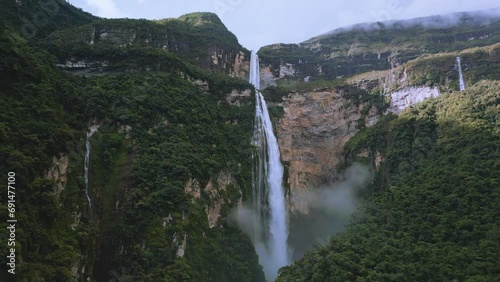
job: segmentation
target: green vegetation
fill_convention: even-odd
[[[387,115],[374,126],[359,132],[345,147],[346,159],[353,161],[361,151],[368,150],[374,163],[377,152],[384,157],[371,188],[364,195],[365,201],[346,231],[332,238],[328,245],[310,253],[293,265],[282,269],[278,281],[495,281],[500,273],[498,262],[500,243],[500,212],[498,187],[500,187],[500,135],[499,126],[500,82],[483,81],[464,92],[454,92],[426,102],[404,112],[401,116]]]
[[[464,79],[471,85],[483,80],[500,80],[500,44],[495,44],[487,47],[469,49],[454,53],[442,53],[428,56],[418,59],[407,64],[407,70],[410,74],[409,79],[412,84],[418,85],[441,86],[449,89],[458,90],[458,73],[455,61],[457,56],[461,56],[462,66],[464,70]]]
[[[267,102],[279,103],[283,102],[283,98],[291,93],[314,91],[329,91],[333,90],[338,93],[350,103],[352,103],[358,107],[364,105],[363,117],[366,117],[372,107],[376,107],[379,113],[383,112],[387,109],[388,105],[380,94],[376,93],[372,94],[363,89],[357,87],[351,84],[346,83],[344,80],[318,80],[308,83],[294,83],[291,85],[286,85],[270,86],[263,90],[262,92]],[[276,113],[275,117],[279,118],[282,114]]]
[[[238,106],[228,105],[225,97],[234,90],[242,91],[253,87],[241,79],[230,78],[237,56],[249,54],[215,14],[198,13],[158,21],[96,18],[62,1],[2,1],[0,28],[0,100],[3,107],[0,117],[0,172],[16,172],[16,237],[17,281],[264,281],[263,271],[249,238],[226,220],[231,209],[251,195],[251,137],[255,106],[252,98],[241,99]],[[491,281],[500,275],[497,259],[500,255],[499,200],[499,83],[481,79],[498,80],[498,39],[498,20],[484,26],[468,23],[464,22],[453,28],[383,27],[370,34],[357,29],[314,39],[300,45],[281,45],[261,49],[262,65],[270,65],[276,73],[282,62],[294,63],[300,79],[312,74],[311,83],[298,82],[291,78],[264,91],[267,101],[278,103],[289,93],[319,89],[334,90],[355,105],[365,105],[362,115],[366,116],[374,105],[381,114],[387,107],[381,96],[347,84],[343,77],[369,70],[382,70],[406,62],[413,70],[408,79],[415,84],[456,88],[456,72],[450,62],[458,54],[462,57],[466,78],[471,87],[465,92],[447,94],[409,110],[399,117],[388,114],[370,129],[358,123],[361,130],[345,147],[345,161],[340,170],[359,158],[361,152],[370,152],[364,162],[374,163],[379,152],[383,159],[372,186],[364,195],[365,202],[347,231],[333,238],[329,245],[311,253],[294,265],[281,270],[280,281]],[[94,123],[100,127],[91,139],[90,183],[91,215],[85,192],[83,169],[86,131]],[[44,12],[48,21],[36,24],[31,36],[23,36],[24,18],[33,22],[34,15]],[[206,212],[214,206],[220,207],[218,222],[211,229]],[[90,66],[70,68],[73,74],[55,67],[68,62],[86,61]],[[60,168],[58,177],[48,176],[56,161],[68,159],[68,167]],[[269,108],[274,124],[283,114],[283,108],[278,105]],[[199,193],[186,193],[187,182],[199,183]],[[4,263],[0,273],[0,281],[11,281]],[[6,194],[0,194],[0,209],[6,210]],[[6,230],[7,214],[0,217],[0,228]],[[228,184],[218,178],[223,173],[231,178]],[[57,4],[54,11],[40,4]],[[0,256],[7,257],[7,248],[0,248]]]
[[[417,58],[425,54],[434,54],[444,52],[450,52],[495,44],[500,41],[500,21],[496,18],[489,19],[487,15],[481,14],[464,13],[453,15],[458,21],[453,25],[444,24],[450,19],[443,17],[434,17],[390,23],[379,23],[355,25],[351,28],[343,28],[321,36],[316,37],[299,44],[276,44],[263,47],[258,51],[262,66],[270,66],[275,76],[279,77],[279,70],[282,63],[292,64],[296,71],[296,76],[287,78],[300,81],[309,76],[313,79],[332,79],[348,77],[357,74],[377,70],[387,70]]]
[[[97,18],[91,14],[87,13],[63,0],[47,0],[43,1],[37,0],[24,0],[20,1],[0,0],[0,4],[2,16],[0,21],[28,39],[36,40],[43,39],[53,32],[60,29],[69,28],[89,23]]]
[[[97,231],[93,224],[82,223],[76,231],[69,228],[73,221],[73,212],[78,211],[77,205],[81,204],[83,199],[82,178],[70,177],[71,182],[63,193],[57,193],[55,183],[44,176],[50,166],[54,157],[59,157],[61,153],[67,153],[73,149],[84,127],[85,113],[85,105],[80,97],[81,92],[74,88],[76,79],[61,72],[54,67],[48,53],[30,48],[22,38],[4,26],[0,24],[0,52],[2,59],[0,85],[0,99],[4,109],[0,115],[0,141],[2,145],[0,149],[0,171],[5,172],[12,171],[16,173],[16,217],[20,223],[17,229],[16,244],[18,264],[18,281],[72,281],[71,266],[78,259],[83,247],[93,245]],[[6,265],[3,264],[0,279],[8,282]],[[1,208],[6,210],[6,195],[1,195]],[[6,214],[2,213],[2,229],[5,230]],[[1,255],[6,256],[6,248],[2,248]],[[77,167],[73,166],[68,169],[73,170]]]
[[[123,49],[97,44],[93,47],[73,45],[85,54],[138,66],[133,73],[121,73],[128,68],[117,68],[105,75],[82,77],[60,71],[55,66],[54,41],[28,43],[13,29],[1,24],[0,35],[1,70],[4,75],[0,78],[0,98],[6,109],[1,113],[0,134],[0,170],[16,172],[17,202],[17,220],[24,223],[17,228],[17,281],[70,281],[92,279],[100,281],[131,279],[145,281],[263,281],[263,273],[249,238],[225,220],[231,208],[250,195],[251,183],[251,137],[254,106],[252,99],[245,101],[239,107],[226,104],[226,95],[233,90],[243,90],[252,88],[247,82],[220,74],[208,72],[181,59],[174,54],[147,46],[131,46]],[[92,149],[90,172],[91,195],[93,203],[92,218],[89,213],[83,177],[83,167],[85,147],[85,131],[93,122],[100,123],[99,131],[91,137]],[[53,159],[68,155],[67,184],[60,192],[55,181],[46,177],[47,172],[53,165]],[[213,200],[204,188],[210,180],[216,184],[220,172],[228,172],[235,180]],[[216,228],[209,228],[205,208],[217,201],[221,201],[221,217]],[[197,201],[183,191],[188,179],[196,179],[201,185],[201,198]],[[166,66],[144,73],[145,68],[156,61]],[[176,255],[185,238],[184,257]],[[9,280],[4,263],[0,280]],[[6,209],[6,200],[2,194],[0,207]],[[206,83],[206,87],[198,86],[196,80]],[[0,254],[7,256],[5,247]],[[5,229],[5,215],[1,227]]]
[[[44,48],[49,50],[57,56],[58,62],[63,64],[67,61],[83,61],[98,63],[106,62],[106,66],[101,67],[101,71],[147,70],[170,71],[178,70],[183,72],[185,67],[179,66],[188,63],[203,68],[228,74],[233,66],[237,54],[241,51],[249,57],[249,51],[244,49],[239,43],[235,35],[229,32],[217,16],[209,13],[196,13],[183,16],[178,19],[170,19],[158,21],[123,19],[101,19],[88,24],[69,29],[58,30],[50,35],[47,39],[40,43]],[[215,59],[222,62],[214,64]],[[217,59],[214,54],[220,55]]]

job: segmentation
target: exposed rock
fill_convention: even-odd
[[[494,15],[460,13],[452,16],[458,21],[452,23],[440,16],[382,23],[367,23],[341,28],[296,44],[275,44],[263,47],[258,51],[262,66],[271,66],[271,72],[277,80],[285,74],[291,80],[301,81],[310,75],[313,79],[333,79],[341,77],[346,77],[375,70],[387,70],[395,68],[426,54],[436,54],[445,50],[452,51],[498,43],[494,39],[499,33],[499,22]],[[453,26],[454,33],[449,35],[449,29]],[[442,27],[443,23],[448,23],[447,29]],[[423,24],[426,28],[422,29]]]
[[[234,77],[238,77],[243,79],[246,80],[249,72],[250,66],[250,61],[246,59],[245,54],[245,53],[241,51],[236,55],[235,59],[233,72],[229,74]]]
[[[279,74],[279,78],[282,78],[286,76],[294,76],[296,72],[296,71],[293,64],[287,63],[282,63],[280,66]]]
[[[193,83],[194,84],[198,85],[202,91],[206,92],[207,94],[209,91],[209,85],[208,81],[197,79],[195,80],[191,80]]]
[[[379,171],[381,163],[382,163],[383,159],[383,157],[381,153],[379,152],[376,153],[375,162],[375,166],[377,171]]]
[[[79,224],[81,220],[81,214],[82,216],[81,212],[77,213],[78,212],[74,212],[73,215],[74,221],[70,226],[70,228],[74,231],[75,231]]]
[[[336,166],[342,161],[342,151],[345,144],[358,130],[356,127],[358,120],[362,119],[362,112],[364,105],[356,106],[349,103],[338,93],[332,90],[325,90],[302,93],[292,93],[283,99],[284,116],[279,120],[277,128],[277,136],[280,148],[282,160],[288,168],[289,175],[286,181],[290,188],[289,201],[289,209],[293,212],[299,211],[307,213],[307,207],[296,200],[302,192],[335,181],[337,177]],[[370,127],[377,119],[377,110],[373,107],[365,118],[366,125]]]
[[[56,65],[56,66],[62,69],[70,71],[80,70],[84,70],[88,72],[102,72],[105,68],[109,66],[109,62],[107,61],[88,60],[82,59],[84,60],[79,60],[72,58],[62,63]]]
[[[163,219],[163,227],[170,226],[173,220],[173,218],[171,214],[169,214],[168,217],[164,218]]]
[[[223,205],[232,204],[225,201],[221,193],[225,193],[229,185],[237,185],[236,179],[227,171],[222,171],[219,175],[215,184],[211,179],[206,186],[205,191],[208,195],[211,203],[205,209],[207,215],[210,228],[216,227],[219,219],[222,215],[221,214],[221,210]],[[237,197],[241,200],[242,195],[240,191],[240,195]]]
[[[57,184],[57,189],[56,193],[59,194],[65,189],[67,181],[67,171],[69,163],[69,159],[67,155],[64,154],[63,153],[59,159],[55,157],[53,158],[53,162],[52,166],[49,170],[46,175],[46,179],[47,178],[54,180]]]
[[[126,135],[126,137],[124,138],[129,139],[131,136],[130,135],[132,128],[131,126],[127,125],[122,125],[118,128],[118,132],[121,133],[125,133]]]
[[[429,98],[437,98],[440,94],[438,88],[424,87],[407,87],[403,89],[390,94],[391,98],[391,102],[390,107],[388,111],[393,113],[398,114],[404,109],[411,106],[423,101]]]
[[[271,66],[267,66],[263,67],[261,65],[260,72],[260,79],[261,89],[264,89],[269,86],[276,85],[275,78],[272,71]]]
[[[176,253],[177,257],[181,258],[184,257],[187,245],[187,235],[185,234],[181,245],[179,246],[177,251]]]
[[[226,101],[231,105],[233,105],[240,106],[243,100],[247,99],[251,97],[251,89],[247,89],[243,91],[234,90],[228,95],[226,97]]]
[[[219,174],[216,180],[210,179],[202,192],[208,197],[208,203],[205,207],[208,223],[210,228],[216,227],[218,222],[222,215],[221,211],[224,205],[240,204],[242,200],[242,192],[238,189],[239,193],[237,203],[231,202],[231,197],[227,197],[227,188],[231,185],[238,187],[237,181],[230,172],[224,171]],[[200,182],[195,179],[189,179],[186,183],[184,189],[185,193],[193,196],[193,201],[200,200],[202,191]],[[169,223],[168,218],[164,220],[164,226]]]
[[[186,183],[184,190],[185,193],[193,196],[194,199],[200,199],[201,195],[201,186],[198,180],[194,179],[189,179]]]
[[[71,272],[73,277],[78,281],[79,277],[80,279],[79,271],[78,271],[80,268],[80,260],[76,260],[78,261],[75,261],[71,268]]]

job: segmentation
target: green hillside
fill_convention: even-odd
[[[281,64],[291,64],[295,70],[295,74],[286,78],[300,81],[309,76],[313,79],[331,79],[342,78],[370,71],[390,69],[426,54],[455,51],[494,44],[500,42],[500,20],[484,12],[462,13],[445,16],[438,16],[401,21],[361,24],[346,28],[341,28],[298,44],[276,44],[263,47],[258,51],[261,61],[261,67],[270,66],[275,76],[279,76]],[[450,17],[455,19],[450,22]]]
[[[77,76],[61,71],[55,65],[56,57],[37,43],[30,44],[12,29],[2,24],[0,35],[1,72],[0,96],[5,109],[1,115],[0,171],[15,171],[18,191],[16,217],[20,223],[17,229],[17,281],[107,281],[111,279],[143,281],[202,281],[209,277],[217,281],[263,281],[263,272],[249,238],[225,220],[231,208],[249,195],[251,168],[248,162],[251,152],[250,141],[254,107],[252,98],[240,98],[240,106],[230,105],[225,98],[233,91],[242,91],[252,88],[247,82],[201,69],[167,52],[148,51],[148,47],[125,51],[137,54],[139,66],[144,66],[148,52],[151,59],[169,66],[156,70],[116,71],[103,76]],[[83,171],[86,131],[93,122],[101,126],[91,139],[90,194],[93,203],[91,212],[86,198]],[[220,205],[220,218],[215,229],[207,223],[206,207]],[[201,197],[197,199],[184,192],[186,183],[193,178],[201,184]],[[231,184],[223,187],[216,181],[221,173],[232,176]],[[63,173],[54,162],[66,159],[68,164]],[[8,281],[7,265],[3,264],[0,280]],[[59,172],[59,179],[48,176],[52,168]],[[2,194],[0,206],[6,210],[6,197]],[[6,214],[2,214],[2,229],[6,227]],[[208,191],[209,184],[216,188],[216,192]],[[195,80],[205,81],[206,85],[198,85]],[[2,255],[7,256],[7,250],[2,248]]]
[[[483,81],[464,92],[452,92],[408,110],[400,116],[387,115],[374,126],[358,133],[345,147],[345,155],[348,160],[374,163],[375,159],[356,156],[366,149],[371,157],[381,152],[383,160],[370,191],[364,195],[365,201],[360,210],[356,213],[346,231],[332,238],[328,245],[310,253],[293,265],[282,269],[279,281],[496,281],[500,272],[498,261],[500,254],[499,198],[500,176],[500,133],[499,128],[500,83],[496,81]]]

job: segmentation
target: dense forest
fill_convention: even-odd
[[[266,281],[251,239],[230,218],[234,208],[252,200],[252,135],[255,111],[255,88],[247,82],[249,53],[215,14],[197,13],[159,21],[97,18],[64,1],[0,0],[0,105],[0,172],[6,177],[9,172],[15,172],[16,281]],[[342,149],[342,162],[336,169],[341,173],[356,162],[372,167],[376,175],[368,188],[360,191],[361,204],[344,230],[291,265],[281,269],[278,281],[496,281],[500,275],[500,107],[498,19],[485,29],[482,24],[466,16],[458,26],[430,30],[397,26],[394,33],[384,27],[372,34],[355,29],[314,38],[299,45],[262,48],[263,63],[278,69],[285,58],[299,64],[297,77],[288,77],[263,91],[275,125],[285,113],[281,103],[291,96],[325,89],[340,95],[347,105],[362,108],[355,125],[357,132]],[[398,115],[386,112],[390,102],[380,78],[388,75],[385,71],[409,73],[406,85],[436,87],[442,95],[409,108]],[[321,74],[315,72],[328,52],[343,52],[354,46],[355,54],[343,63],[328,59]],[[467,90],[458,92],[458,78],[453,63],[458,54],[463,58]],[[8,193],[0,193],[0,229],[7,230]],[[6,263],[1,264],[0,281],[14,281]],[[364,122],[375,108],[377,122],[370,127]],[[493,34],[481,42],[467,39],[485,32]],[[316,56],[310,46],[319,42],[325,46]],[[85,175],[86,152],[89,156],[88,184]],[[1,247],[0,256],[7,257],[11,250]],[[403,41],[412,42],[401,49],[394,47]],[[366,52],[371,48],[380,48],[377,60],[375,53]],[[314,77],[308,83],[302,79],[311,73]],[[91,137],[87,134],[91,127],[97,130]]]
[[[383,160],[373,183],[364,196],[365,202],[353,217],[346,231],[332,238],[328,245],[311,252],[295,264],[282,269],[279,281],[496,281],[500,273],[498,261],[500,254],[500,211],[499,200],[500,174],[499,170],[500,158],[499,126],[500,84],[496,81],[483,81],[464,92],[453,92],[423,103],[397,116],[391,114],[386,116],[375,125],[362,131],[349,141],[345,148],[346,164],[355,161],[374,164],[376,154],[383,154]],[[361,151],[369,151],[369,158],[358,156]]]
[[[56,46],[53,37],[46,41],[45,34],[39,33],[33,38],[25,38],[6,17],[0,29],[0,49],[1,59],[0,97],[5,108],[1,115],[0,171],[15,172],[18,190],[16,216],[19,223],[16,233],[17,262],[16,281],[82,281],[88,278],[100,281],[202,281],[209,277],[215,281],[263,281],[263,273],[249,238],[224,220],[232,207],[249,195],[251,167],[247,161],[251,153],[250,141],[253,116],[253,98],[240,98],[238,106],[230,104],[225,97],[233,91],[244,91],[252,87],[245,81],[202,69],[165,50],[131,48],[115,56],[121,60],[126,57],[137,57],[136,64],[146,65],[149,61],[163,62],[164,68],[154,71],[125,68],[102,75],[81,76],[62,71],[56,67],[58,51],[49,46]],[[93,206],[86,201],[83,171],[86,132],[92,124],[100,127],[91,139],[92,153],[90,160],[90,194]],[[67,29],[86,24],[87,15],[66,4],[61,4],[62,13],[68,17]],[[198,198],[184,192],[188,180],[195,180],[202,186],[214,186],[216,191],[203,190]],[[214,223],[218,228],[210,228],[205,209],[214,205],[221,205],[219,222]],[[224,187],[218,182],[221,174],[230,175],[231,182]],[[3,263],[1,281],[9,281],[7,266]],[[105,52],[101,46],[96,46],[88,52]],[[2,193],[1,209],[7,210],[5,197]],[[6,228],[6,214],[2,212],[2,229]],[[62,177],[53,177],[54,168]],[[65,159],[66,168],[57,167]],[[2,256],[7,257],[7,249],[2,248]],[[205,82],[203,86],[197,85],[196,80]]]

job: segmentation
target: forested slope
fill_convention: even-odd
[[[345,147],[346,162],[358,161],[375,164],[375,156],[380,153],[383,159],[372,186],[364,196],[366,200],[361,209],[356,213],[346,231],[332,238],[328,245],[310,253],[293,265],[282,269],[279,281],[496,281],[500,273],[498,261],[500,254],[499,238],[500,198],[500,137],[499,124],[500,84],[496,81],[482,81],[464,92],[453,92],[425,102],[414,108],[409,109],[399,116],[387,115],[374,126],[359,132]],[[359,156],[362,151],[369,152],[369,158]]]
[[[62,71],[56,67],[56,54],[44,49],[43,40],[28,41],[9,25],[1,24],[0,47],[1,60],[0,97],[5,108],[0,115],[0,171],[15,172],[17,192],[16,217],[18,221],[16,243],[17,281],[105,281],[112,279],[144,281],[263,281],[263,273],[249,238],[225,220],[231,209],[249,195],[251,171],[249,159],[251,155],[250,141],[253,116],[252,87],[244,80],[228,77],[221,72],[204,70],[166,51],[137,47],[138,65],[146,64],[144,53],[169,67],[151,70],[144,67],[131,72],[120,70],[97,76],[80,76]],[[84,169],[86,133],[91,125],[99,126],[98,131],[91,137],[89,194],[92,204],[87,201]],[[0,280],[8,281],[7,265],[3,264]],[[2,194],[0,207],[6,211],[6,195]],[[6,215],[2,213],[2,228],[5,229]],[[197,189],[198,193],[187,193],[188,188]],[[7,250],[3,247],[2,256],[7,257]]]

